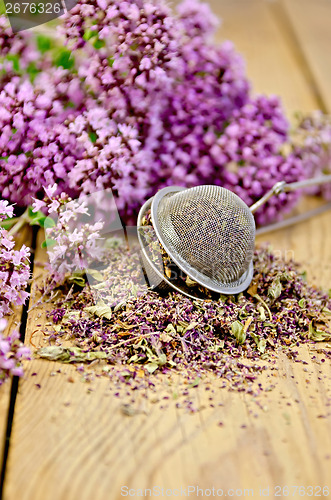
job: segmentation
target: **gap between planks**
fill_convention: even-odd
[[[223,488],[252,487],[281,484],[315,484],[328,480],[330,440],[330,420],[328,404],[330,400],[330,368],[324,364],[313,364],[306,348],[302,353],[308,364],[304,372],[304,366],[280,359],[276,378],[277,386],[274,392],[265,393],[260,400],[220,390],[215,379],[211,384],[217,395],[216,407],[212,408],[203,387],[197,388],[196,400],[207,407],[196,415],[181,414],[171,405],[163,411],[151,406],[148,415],[138,415],[133,418],[121,416],[118,400],[111,395],[108,380],[98,380],[91,391],[79,381],[74,367],[65,366],[58,375],[50,376],[60,365],[38,359],[26,365],[27,378],[22,382],[18,396],[9,460],[5,500],[32,500],[120,499],[120,487],[125,484],[134,487],[147,487],[154,484],[170,488],[199,483],[200,487],[218,486]],[[289,113],[298,109],[309,111],[318,105],[293,51],[284,40],[268,5],[260,2],[232,2],[223,0],[214,2],[215,9],[224,19],[224,29],[220,34],[235,41],[238,48],[248,60],[248,70],[256,91],[281,94]],[[330,222],[325,214],[315,220],[271,236],[276,248],[294,250],[296,258],[308,263],[318,282],[330,283],[330,268],[323,269],[323,264],[330,262],[330,244],[324,241]],[[35,311],[30,314],[29,335],[42,320]],[[43,337],[41,332],[33,338],[35,343]],[[43,258],[39,249],[38,259]]]
[[[0,498],[2,490],[10,439],[12,422],[18,385],[19,381],[17,376],[9,380],[4,385],[0,387],[0,437],[1,441],[0,469]],[[9,334],[14,330],[19,330],[21,341],[25,341],[25,327],[27,316],[27,304],[26,306],[14,308],[13,314],[7,318],[8,324],[4,334]],[[33,271],[33,265],[34,253],[33,255],[34,241],[33,234],[30,228],[24,227],[16,238],[16,249],[20,249],[24,244],[31,248],[30,265],[31,275]],[[29,291],[30,285],[28,285],[27,291]]]

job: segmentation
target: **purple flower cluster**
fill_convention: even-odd
[[[68,105],[72,103],[75,108],[82,104],[82,94],[78,80],[68,75],[68,71],[61,68],[54,69],[40,73],[33,84],[27,79],[16,75],[2,87],[0,94],[0,186],[3,197],[21,205],[28,205],[31,201],[31,197],[42,191],[42,186],[57,182],[59,186],[59,192],[67,189],[66,175],[74,166],[79,153],[75,137],[71,135],[66,123],[76,112]]]
[[[281,108],[278,97],[271,97],[259,96],[248,103],[239,110],[235,111],[231,120],[224,133],[215,143],[212,153],[223,168],[220,184],[234,192],[244,200],[248,205],[252,204],[266,192],[270,190],[277,181],[293,182],[305,178],[306,174],[303,164],[295,154],[291,153],[285,155],[281,154],[281,149],[287,143],[289,127]],[[267,205],[256,213],[256,218],[259,224],[265,224],[280,217],[294,206],[300,196],[300,192],[286,193],[271,198]]]
[[[297,151],[282,153],[289,138],[288,126],[277,99],[273,97],[251,97],[243,60],[228,41],[217,47],[210,39],[218,23],[207,5],[195,0],[183,0],[175,15],[163,0],[80,0],[63,19],[59,28],[68,47],[74,51],[75,63],[72,69],[53,68],[46,54],[37,63],[35,44],[20,37],[14,52],[25,60],[24,68],[33,57],[39,72],[32,82],[25,76],[14,74],[2,81],[0,95],[0,188],[2,196],[23,205],[31,203],[32,197],[42,198],[42,186],[58,184],[58,195],[63,191],[70,194],[90,193],[103,189],[112,189],[121,215],[126,222],[134,222],[140,205],[161,187],[178,184],[190,187],[204,183],[222,185],[234,191],[250,205],[280,180],[295,181],[311,174]],[[278,218],[297,201],[299,194],[290,193],[274,198],[257,215],[257,222],[263,224]],[[0,27],[1,53],[7,55],[11,39],[2,19]]]
[[[103,254],[103,249],[98,243],[101,238],[100,231],[103,227],[104,223],[101,221],[95,221],[92,223],[82,223],[81,217],[85,215],[90,216],[86,201],[77,200],[73,200],[63,193],[59,196],[54,195],[58,188],[57,184],[45,188],[45,200],[35,200],[33,204],[33,210],[36,212],[47,207],[48,213],[52,218],[52,223],[46,229],[46,242],[48,242],[48,252],[49,262],[47,266],[51,274],[49,286],[54,286],[64,281],[66,273],[72,274],[86,270],[91,262],[95,260],[100,260]],[[51,220],[47,219],[50,224]]]
[[[198,2],[185,2],[179,7],[179,16],[174,16],[165,4],[159,1],[115,2],[106,0],[101,2],[78,2],[61,27],[70,46],[83,49],[90,57],[81,58],[78,73],[84,79],[89,91],[93,93],[101,104],[97,109],[90,109],[82,116],[77,117],[71,129],[78,132],[78,142],[84,141],[84,148],[88,153],[84,159],[79,161],[69,175],[71,187],[80,186],[86,194],[95,188],[112,188],[118,200],[119,210],[126,220],[134,218],[141,203],[163,185],[180,183],[189,186],[201,183],[210,158],[208,137],[221,134],[233,111],[247,102],[249,86],[245,77],[243,61],[229,42],[218,48],[207,40],[217,23],[207,6]]]
[[[6,15],[0,15],[0,52],[1,56],[0,71],[1,78],[6,78],[6,73],[10,72],[14,69],[18,70],[18,65],[20,65],[21,69],[27,69],[29,64],[38,60],[38,55],[40,55],[37,50],[30,32],[26,31],[23,31],[19,34],[13,33]]]
[[[0,319],[11,312],[11,305],[22,305],[28,296],[25,290],[30,275],[29,260],[30,251],[24,244],[20,250],[14,250],[15,244],[13,237],[4,229],[0,227]],[[13,213],[13,207],[9,205],[7,201],[0,200],[0,223],[8,217],[12,217]]]
[[[8,322],[4,319],[0,319],[0,386],[11,376],[23,376],[23,368],[21,362],[25,359],[31,359],[30,349],[22,344],[19,339],[19,334],[17,331],[13,331],[8,337],[3,334]]]

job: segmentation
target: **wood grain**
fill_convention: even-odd
[[[11,385],[11,381],[7,380],[0,388],[0,460],[0,471],[2,468],[2,464],[7,423],[8,412],[10,399]],[[14,313],[8,317],[8,324],[6,329],[4,335],[10,334],[14,329],[18,330],[20,325],[21,318],[22,312],[22,307],[18,307],[14,309]],[[31,242],[31,235],[30,231],[26,227],[19,232],[21,233],[15,236],[16,242],[16,248],[19,249],[24,243],[30,246]]]
[[[7,426],[7,421],[10,398],[11,386],[11,381],[7,380],[0,388],[0,454],[0,471],[3,464],[3,458],[5,438]],[[8,324],[6,329],[3,335],[9,335],[12,330],[17,328],[20,317],[20,310],[18,313],[11,316],[8,320]]]
[[[302,69],[302,61],[298,56],[297,49],[292,40],[287,37],[287,31],[274,8],[272,2],[257,0],[215,0],[210,3],[214,11],[222,20],[222,24],[218,32],[217,38],[219,41],[227,39],[231,40],[247,62],[247,73],[252,83],[252,89],[254,93],[276,94],[281,98],[289,118],[297,111],[310,111],[318,107],[318,102],[305,73]],[[324,55],[328,54],[324,50]]]
[[[116,387],[105,377],[96,377],[89,382],[82,382],[82,376],[75,367],[36,360],[26,364],[26,378],[20,385],[15,415],[6,481],[5,500],[107,500],[121,499],[121,487],[148,488],[155,486],[166,488],[186,488],[190,485],[202,488],[254,489],[254,497],[259,497],[259,489],[270,487],[269,494],[273,496],[275,486],[330,486],[331,442],[331,373],[329,364],[321,361],[322,355],[305,346],[300,349],[300,356],[307,364],[295,363],[280,355],[274,371],[264,373],[260,382],[275,385],[275,389],[255,397],[221,389],[219,380],[211,377],[190,392],[198,411],[192,414],[175,405],[184,403],[185,396],[180,393],[178,399],[162,399],[182,387],[181,375],[175,373],[159,382],[153,396],[146,399],[143,394],[115,395]],[[316,96],[310,87],[305,72],[300,70],[300,59],[273,13],[273,8],[266,2],[234,0],[215,0],[213,4],[217,13],[224,18],[223,36],[232,39],[248,61],[248,71],[256,90],[281,94],[288,111],[313,109],[317,104]],[[261,237],[261,241],[270,240],[276,251],[292,253],[306,267],[310,279],[326,288],[330,288],[331,268],[330,214],[326,213],[290,229]],[[35,308],[30,312],[27,339],[38,345],[43,344],[47,327],[44,308]],[[125,416],[121,408],[123,401],[129,402],[138,412],[133,416]],[[45,261],[45,252],[39,249],[36,261]],[[42,267],[36,267],[36,275],[40,274]],[[290,498],[302,498],[297,492]],[[327,51],[321,57],[328,58]]]
[[[309,0],[282,0],[282,5],[285,14],[289,22],[289,26],[297,40],[298,44],[310,70],[311,75],[315,85],[317,87],[326,112],[331,113],[331,96],[330,92],[331,82],[331,58],[325,56],[330,52],[331,40],[331,3],[327,0],[314,0],[313,2]]]

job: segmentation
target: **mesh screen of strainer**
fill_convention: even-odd
[[[241,284],[247,277],[247,273],[253,257],[255,236],[255,222],[252,214],[248,207],[237,195],[226,189],[216,186],[205,185],[188,189],[174,188],[166,188],[155,195],[152,204],[152,219],[154,227],[162,244],[171,257],[191,278],[212,289],[227,288],[234,288]]]

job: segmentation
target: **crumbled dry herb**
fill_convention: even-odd
[[[138,270],[140,266],[138,253],[128,253],[123,245],[112,249],[105,272],[107,277],[104,286],[98,285],[100,304],[95,304],[95,290],[88,285],[59,300],[56,308],[50,314],[56,324],[50,339],[56,341],[56,353],[50,348],[43,348],[38,351],[38,356],[65,361],[87,361],[102,359],[116,365],[104,371],[116,370],[117,379],[125,381],[157,373],[167,374],[172,370],[178,370],[189,381],[190,387],[197,386],[201,377],[211,371],[224,382],[224,386],[241,391],[253,392],[252,385],[259,373],[268,367],[273,368],[280,352],[285,353],[290,359],[298,360],[298,349],[301,343],[330,340],[329,320],[331,313],[331,298],[316,288],[309,286],[297,264],[276,258],[267,247],[257,248],[254,257],[254,277],[250,288],[245,292],[235,296],[221,296],[216,300],[196,301],[176,292],[161,295],[141,284],[137,285]],[[124,292],[121,301],[111,306],[115,289],[123,287]],[[325,357],[331,358],[330,347],[319,344]],[[66,349],[58,346],[66,340],[71,342],[74,347]]]
[[[148,209],[142,219],[142,226],[141,235],[146,246],[148,246],[148,253],[150,258],[166,278],[176,286],[192,295],[209,299],[215,298],[215,294],[191,278],[181,269],[177,265],[166,252],[156,235],[151,218],[151,210]],[[161,255],[162,262],[159,262]]]

